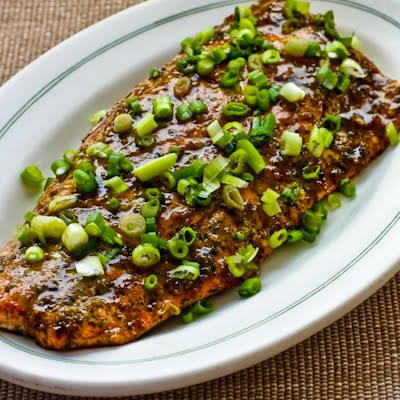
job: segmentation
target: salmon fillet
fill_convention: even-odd
[[[107,175],[107,160],[89,159],[95,167],[99,188],[94,195],[83,195],[77,191],[70,172],[63,178],[56,178],[42,196],[34,210],[34,214],[47,215],[49,202],[57,196],[78,193],[78,201],[71,209],[82,226],[91,213],[97,210],[124,241],[117,255],[107,263],[104,276],[84,278],[75,271],[75,258],[59,243],[47,241],[43,262],[29,264],[24,257],[26,247],[14,238],[0,253],[0,327],[33,337],[41,347],[62,350],[91,346],[118,345],[133,341],[148,330],[200,300],[238,285],[245,278],[258,272],[251,269],[238,279],[231,274],[224,257],[235,254],[239,249],[250,244],[259,249],[254,262],[261,264],[273,250],[269,242],[272,233],[284,228],[291,231],[300,225],[302,214],[317,202],[336,190],[342,179],[352,177],[390,144],[384,129],[390,121],[400,128],[400,92],[399,83],[386,77],[359,51],[350,48],[350,57],[358,62],[367,73],[364,78],[351,78],[350,87],[344,93],[324,88],[317,78],[320,59],[289,56],[282,50],[290,34],[322,43],[331,41],[324,28],[315,23],[312,15],[305,16],[300,26],[289,27],[283,14],[283,1],[262,1],[251,7],[261,36],[281,51],[281,62],[262,66],[270,82],[280,85],[290,81],[302,88],[306,94],[303,100],[294,103],[281,98],[268,110],[276,117],[276,127],[273,139],[258,148],[267,165],[246,188],[240,190],[244,201],[244,210],[228,209],[222,198],[222,187],[213,193],[213,200],[208,207],[191,206],[176,190],[163,187],[158,180],[143,183],[131,172],[122,177],[130,189],[118,197],[122,205],[117,212],[110,208],[109,199],[113,196],[104,185]],[[104,119],[90,131],[79,149],[80,160],[87,161],[86,150],[92,143],[103,142],[127,157],[136,166],[167,153],[171,147],[177,146],[183,150],[174,169],[182,168],[198,157],[207,163],[223,151],[210,140],[207,130],[208,124],[217,119],[222,125],[229,121],[221,111],[229,101],[244,101],[240,91],[220,88],[219,83],[227,64],[217,66],[210,77],[204,79],[194,73],[191,77],[193,86],[185,101],[204,100],[209,111],[185,123],[179,123],[175,116],[155,131],[155,146],[146,150],[135,145],[135,133],[121,135],[113,132],[113,121],[118,114],[131,112],[126,99],[137,96],[145,113],[152,110],[152,100],[162,95],[170,95],[175,108],[182,102],[174,94],[174,84],[182,75],[175,67],[180,55],[162,68],[159,78],[149,79],[138,85],[106,115]],[[159,186],[165,197],[157,219],[158,235],[167,240],[172,239],[183,226],[193,227],[198,236],[187,258],[200,264],[200,277],[194,281],[171,278],[167,273],[181,263],[165,252],[161,256],[161,261],[147,269],[136,268],[131,259],[132,249],[140,243],[140,239],[127,236],[118,225],[124,215],[139,211],[144,201],[144,189]],[[306,148],[311,130],[326,114],[341,115],[341,127],[329,148],[317,160]],[[279,200],[281,212],[271,217],[264,213],[260,199],[268,187],[279,193],[296,182],[303,188],[299,197],[291,206]],[[303,149],[299,157],[283,157],[280,151],[280,137],[285,130],[297,132],[303,139]],[[229,42],[229,26],[235,18],[231,15],[215,30],[220,33],[204,48],[208,51]],[[303,167],[317,164],[322,168],[316,180],[305,180],[302,176]],[[151,274],[156,274],[159,282],[152,292],[144,290],[144,281]],[[239,119],[246,131],[250,130],[254,114]],[[102,242],[95,252],[106,252],[110,247]],[[241,87],[249,71],[246,66],[241,73]],[[235,238],[237,231],[244,234],[244,242],[238,242]],[[332,68],[337,69],[340,61],[332,60]],[[246,172],[253,172],[247,165]],[[136,122],[141,116],[134,116]]]

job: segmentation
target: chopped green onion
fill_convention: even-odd
[[[385,128],[385,133],[390,142],[390,145],[394,147],[395,146],[399,143],[399,138],[398,133],[395,126],[394,126],[393,122],[391,122],[387,124]]]
[[[67,225],[74,222],[78,222],[78,220],[74,213],[70,210],[64,210],[66,211],[61,211],[58,215],[58,217],[64,221]]]
[[[304,38],[296,37],[290,37],[285,45],[284,49],[287,54],[291,56],[298,57],[303,57],[305,54],[309,46],[310,41]]]
[[[175,259],[182,260],[186,258],[188,254],[189,251],[188,246],[185,241],[182,240],[177,238],[173,238],[175,239],[171,239],[168,243],[168,249],[170,253]]]
[[[176,185],[176,180],[173,174],[169,171],[164,171],[160,176],[160,180],[163,186],[164,186],[169,189],[173,189]]]
[[[132,261],[136,266],[146,268],[152,266],[160,261],[160,252],[156,247],[151,244],[146,243],[137,246],[132,253]]]
[[[95,113],[91,116],[90,121],[93,126],[98,124],[104,117],[107,114],[108,110],[104,110],[106,109],[102,110],[101,110]]]
[[[107,175],[111,177],[119,176],[121,169],[127,172],[129,172],[133,170],[133,166],[130,160],[127,158],[121,153],[112,152],[108,159],[108,164]]]
[[[226,174],[226,173],[222,175],[220,179],[220,182],[224,184],[231,185],[237,188],[245,188],[248,186],[248,182],[235,176],[228,174]]]
[[[319,43],[317,42],[309,42],[306,52],[305,52],[304,56],[308,58],[319,57],[321,56],[321,47]]]
[[[281,213],[281,208],[277,200],[280,196],[279,193],[278,193],[273,190],[269,188],[262,194],[261,200],[263,204],[263,210],[268,216],[272,217],[280,213]]]
[[[338,90],[342,93],[344,93],[348,88],[351,82],[349,77],[346,75],[344,75],[342,80],[341,81],[337,86]]]
[[[340,66],[340,71],[344,72],[346,75],[350,75],[355,77],[358,78],[363,78],[367,76],[367,74],[365,70],[354,60],[350,58],[344,59]]]
[[[247,162],[248,156],[245,150],[241,149],[239,149],[230,155],[229,160],[229,167],[230,171],[234,174],[239,174],[243,172],[243,169],[246,162]]]
[[[171,118],[173,114],[173,107],[172,103],[171,98],[170,96],[160,96],[162,97],[155,98],[153,101],[153,112],[156,118],[163,119]],[[137,133],[141,136],[139,132]]]
[[[351,198],[355,197],[356,193],[356,188],[355,184],[349,179],[347,178],[340,180],[339,191],[347,197]]]
[[[253,107],[257,105],[257,95],[259,91],[259,90],[256,86],[250,85],[246,85],[243,91],[244,95],[245,101],[249,106]]]
[[[289,243],[295,243],[302,240],[303,238],[303,234],[301,230],[292,230],[287,233],[287,238],[286,242]]]
[[[154,67],[150,70],[149,77],[150,79],[154,79],[160,76],[161,75],[161,71]]]
[[[119,133],[125,133],[129,132],[132,128],[133,124],[133,118],[129,115],[131,114],[123,113],[116,116],[113,123],[113,128],[114,132]]]
[[[147,181],[152,179],[158,176],[162,173],[168,170],[174,166],[176,162],[178,157],[176,153],[170,153],[160,157],[151,160],[147,162],[134,169],[133,173],[142,181]]]
[[[148,113],[137,122],[136,123],[136,128],[137,134],[141,137],[148,135],[154,131],[158,126],[158,125],[154,118],[154,114],[150,113]]]
[[[54,180],[54,178],[50,177],[46,179],[43,190],[45,191],[50,185]]]
[[[278,50],[274,48],[273,49],[269,49],[264,52],[261,56],[261,60],[263,64],[272,64],[279,63],[281,60],[280,54]]]
[[[310,135],[309,140],[307,147],[309,151],[313,156],[317,158],[321,157],[322,154],[325,148],[325,144],[326,134],[327,130],[324,128],[319,128],[315,125],[312,130]]]
[[[109,201],[109,205],[112,210],[118,210],[120,208],[121,204],[121,203],[116,197],[112,197]]]
[[[203,206],[201,207],[206,207],[210,205],[212,200],[212,194],[208,191],[204,189],[201,185],[198,185],[194,190],[193,195],[193,199],[196,205]],[[188,195],[190,196],[193,194],[191,193]],[[185,199],[188,201],[188,198]],[[188,203],[190,204],[190,200]]]
[[[143,204],[141,208],[141,215],[146,218],[156,217],[160,207],[160,203],[159,199],[152,199]]]
[[[225,257],[225,262],[227,263],[230,273],[235,277],[240,277],[246,272],[245,267],[242,263],[241,265],[242,258],[241,256],[236,254],[237,255],[229,256]]]
[[[183,178],[178,181],[177,188],[177,192],[182,195],[183,195],[187,194],[190,188],[197,185],[197,181],[195,179],[191,178]]]
[[[257,105],[259,109],[259,110],[264,112],[268,110],[270,107],[270,97],[269,92],[265,89],[263,89],[259,91],[256,96]]]
[[[230,47],[224,45],[217,48],[212,49],[210,53],[210,57],[214,62],[216,65],[222,63],[227,57],[226,49]]]
[[[235,237],[235,239],[239,242],[241,242],[245,240],[246,238],[244,234],[242,233],[244,232],[236,232]]]
[[[131,237],[139,237],[143,233],[145,233],[146,229],[146,223],[145,219],[141,214],[137,213],[131,213],[133,214],[128,214],[123,217],[120,222],[119,226],[122,231],[127,235]]]
[[[240,133],[244,132],[244,129],[241,123],[234,121],[235,122],[230,122],[226,123],[223,127],[223,131],[225,134],[229,133],[233,135],[231,136],[235,136]]]
[[[203,187],[210,192],[219,188],[219,181],[216,188],[214,190],[213,184],[216,179],[221,172],[228,166],[229,161],[221,155],[216,156],[209,164],[204,167],[203,174]]]
[[[206,44],[210,42],[213,37],[215,33],[215,31],[213,27],[211,27],[199,32],[195,35],[195,40],[202,44]]]
[[[157,285],[158,281],[158,279],[156,275],[152,274],[153,275],[149,275],[146,279],[144,285],[145,290],[149,292],[153,291]]]
[[[178,235],[180,239],[184,241],[188,246],[191,246],[195,241],[197,237],[197,235],[195,231],[190,227],[185,227],[181,229]]]
[[[155,232],[156,232],[157,228],[156,225],[156,221],[155,217],[150,217],[145,219],[146,225],[146,230],[148,233]]]
[[[302,225],[306,231],[319,233],[323,222],[323,218],[319,214],[309,210],[306,210],[302,215]]]
[[[42,261],[44,258],[44,254],[43,249],[38,246],[32,246],[28,248],[27,248],[25,252],[25,260],[26,260],[31,263],[36,263],[34,262]]]
[[[168,248],[168,242],[165,240],[161,238],[154,232],[149,232],[151,233],[141,234],[140,236],[141,244],[150,244],[162,250],[167,250]]]
[[[268,86],[269,82],[267,78],[261,70],[258,69],[253,71],[248,74],[248,79],[250,83],[256,86],[260,89],[262,89]]]
[[[86,221],[85,228],[85,229],[89,236],[93,237],[97,237],[101,236],[101,235],[104,230],[106,226],[106,223],[101,213],[97,212],[96,212],[89,215]]]
[[[186,77],[182,77],[177,80],[174,86],[174,95],[178,98],[182,98],[189,94],[191,90],[192,86],[192,82],[190,78],[185,76]]]
[[[224,116],[229,117],[242,117],[248,114],[249,110],[249,109],[245,104],[237,102],[230,102],[224,106],[222,110]]]
[[[278,247],[280,246],[287,240],[288,234],[287,230],[283,228],[275,232],[270,236],[269,240],[269,244],[273,249]]]
[[[184,57],[177,60],[176,65],[176,69],[180,72],[187,75],[193,73],[195,70],[195,66],[193,62],[188,58],[190,57]]]
[[[179,122],[184,122],[189,120],[193,117],[193,113],[190,111],[189,106],[189,105],[185,103],[181,103],[177,108],[176,113],[176,117]]]
[[[148,148],[154,145],[155,139],[153,135],[151,134],[146,135],[141,137],[139,136],[136,137],[135,141],[139,148]]]
[[[248,69],[251,71],[258,69],[261,69],[263,65],[262,60],[262,58],[260,54],[251,54],[248,58],[247,63]]]
[[[21,179],[24,184],[29,186],[36,187],[41,185],[44,179],[42,173],[39,168],[35,165],[30,165],[32,166],[27,166],[21,173],[20,175]]]
[[[127,98],[126,101],[130,106],[134,114],[138,114],[142,113],[142,110],[141,105],[137,97],[130,97],[132,98]]]
[[[303,140],[301,136],[297,133],[286,130],[282,133],[282,135],[280,140],[280,144],[281,154],[285,156],[299,156],[299,155],[301,151]]]
[[[238,84],[240,79],[239,72],[239,70],[235,69],[231,69],[222,75],[220,82],[220,87],[223,88],[232,88]]]
[[[337,40],[335,40],[332,42],[327,44],[325,48],[326,53],[327,53],[329,58],[337,58],[341,60],[342,60],[348,57],[349,53],[347,49],[344,45],[344,44]]]
[[[290,102],[296,102],[303,99],[305,97],[305,93],[302,89],[292,82],[287,82],[281,89],[279,93],[283,98]]]
[[[26,245],[33,241],[35,238],[36,240],[36,235],[33,231],[33,230],[25,226],[21,226],[23,227],[19,227],[16,233],[16,238],[22,243],[20,244]]]
[[[336,134],[340,129],[341,125],[341,116],[337,115],[326,114],[322,120],[321,121],[321,125],[325,128],[332,132],[332,134]]]
[[[202,47],[199,41],[190,37],[186,37],[181,43],[181,47],[184,52],[189,56],[194,56],[192,55],[200,54],[202,50]]]
[[[230,208],[242,210],[244,209],[244,206],[243,199],[238,188],[232,185],[228,184],[224,186],[222,194],[223,200],[226,206]]]
[[[258,293],[261,289],[261,280],[257,277],[253,277],[255,278],[249,278],[244,281],[241,285],[238,290],[238,294],[243,298],[247,298],[253,296]]]
[[[351,47],[356,50],[360,50],[361,48],[361,44],[358,38],[354,35],[352,37],[351,43]]]
[[[254,146],[249,140],[244,139],[237,141],[237,149],[242,149],[246,152],[248,156],[247,163],[257,174],[261,172],[266,166],[264,159]]]
[[[224,133],[221,126],[220,125],[218,120],[214,120],[207,128],[207,131],[213,143],[217,143],[219,140],[223,138],[224,134]]]
[[[197,65],[197,72],[200,76],[204,77],[208,76],[213,72],[215,64],[214,63],[211,58],[206,58],[199,60],[199,61]]]
[[[294,11],[302,15],[306,15],[309,11],[310,6],[310,2],[308,1],[299,0],[295,0],[293,4],[293,11]]]
[[[127,191],[128,187],[126,183],[118,176],[116,176],[112,178],[103,182],[105,187],[110,187],[113,191],[113,192],[117,194],[121,194]]]
[[[29,211],[27,211],[24,215],[24,217],[25,221],[30,222],[33,218],[36,215],[33,212]]]
[[[147,188],[145,191],[145,196],[146,200],[158,199],[161,203],[162,202],[164,197],[160,190],[157,188]]]
[[[48,206],[48,211],[51,213],[55,213],[70,207],[76,204],[78,200],[78,195],[74,194],[71,195],[57,196],[53,199],[50,202]]]
[[[90,167],[92,168],[88,167],[89,168],[83,167],[87,170],[80,169],[79,167],[74,171],[73,176],[73,180],[77,188],[80,192],[85,194],[92,193],[96,191],[98,186],[94,171],[93,166]],[[86,165],[91,165],[90,163]]]
[[[206,299],[204,299],[196,302],[190,309],[191,312],[196,315],[205,315],[213,311],[213,306],[210,300]]]
[[[320,83],[329,90],[333,90],[337,84],[338,83],[338,79],[337,74],[333,71],[332,71],[328,65],[324,65],[318,70],[317,74],[317,78]]]
[[[79,155],[77,151],[70,149],[68,150],[66,150],[63,154],[63,160],[71,165],[74,165],[78,159],[79,157]]]
[[[189,280],[196,280],[200,275],[200,266],[199,264],[194,262],[184,261],[183,264],[169,271],[168,274],[169,277],[174,279]]]
[[[333,208],[339,208],[341,205],[340,194],[338,193],[332,193],[328,195],[328,204]]]
[[[303,240],[310,243],[315,241],[316,237],[318,233],[316,232],[308,232],[307,230],[303,229],[301,229],[301,232],[303,236]]]
[[[36,234],[39,240],[43,243],[45,243],[47,238],[54,239],[60,239],[63,233],[67,226],[64,221],[57,217],[51,216],[36,215],[31,222],[31,227],[32,231]]]
[[[75,263],[75,267],[78,274],[84,277],[104,276],[104,271],[103,266],[98,256],[88,256],[83,259]]]
[[[72,223],[67,226],[62,235],[61,239],[64,246],[67,250],[71,252],[79,247],[83,246],[87,243],[89,239],[88,235],[85,230],[80,224],[76,223]]]
[[[197,116],[208,112],[208,108],[206,104],[201,100],[193,100],[189,105],[189,109],[193,115]]]
[[[90,157],[103,158],[105,159],[109,157],[113,151],[113,149],[108,145],[104,143],[100,142],[97,142],[92,145],[86,150],[86,155]]]
[[[279,88],[275,88],[273,87],[268,89],[268,92],[270,100],[272,103],[276,103],[278,101],[279,95]]]
[[[321,169],[320,165],[315,165],[311,166],[308,166],[302,169],[302,177],[307,180],[312,180],[317,179],[321,170]]]
[[[245,179],[243,180],[249,181],[249,182],[254,180],[254,176],[252,174],[248,173],[242,173],[241,175],[242,179]]]
[[[286,187],[282,192],[281,194],[282,198],[285,203],[290,205],[294,204],[300,194],[300,187],[297,183],[293,183],[290,187]]]
[[[51,165],[51,169],[56,176],[61,176],[65,174],[69,171],[71,167],[69,163],[63,160],[55,160]]]
[[[193,322],[194,321],[194,317],[193,313],[189,310],[183,313],[182,315],[182,319],[183,323],[188,324]]]

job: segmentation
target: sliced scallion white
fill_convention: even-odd
[[[100,276],[104,275],[104,271],[103,266],[98,256],[88,256],[83,259],[75,263],[76,270],[78,274],[84,277],[87,277]]]
[[[55,213],[70,207],[76,204],[78,200],[78,195],[74,194],[71,195],[57,196],[49,203],[48,210],[51,213]]]
[[[279,94],[288,101],[291,102],[296,102],[303,99],[305,97],[305,93],[302,89],[292,82],[288,82],[281,88]]]
[[[207,127],[207,131],[213,143],[217,143],[224,135],[224,134],[223,130],[218,121],[219,120],[215,120]]]
[[[348,58],[344,60],[343,61],[340,66],[340,71],[341,71],[349,75],[353,76],[357,78],[362,78],[366,77],[367,74],[363,68],[354,59]]]

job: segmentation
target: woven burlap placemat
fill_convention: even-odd
[[[203,384],[166,393],[134,397],[130,399],[169,399],[195,400],[206,399],[230,400],[237,399],[336,399],[340,400],[355,399],[400,399],[399,355],[400,343],[400,313],[399,306],[400,278],[399,274],[382,289],[342,319],[305,341],[275,357],[243,371]],[[59,42],[76,32],[116,12],[140,2],[140,0],[0,0],[0,85],[28,63]],[[38,392],[0,381],[0,400],[57,400],[74,398]]]

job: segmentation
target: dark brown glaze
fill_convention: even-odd
[[[166,304],[171,303],[181,309],[203,298],[237,285],[240,281],[232,276],[224,263],[224,258],[235,253],[239,248],[250,243],[260,248],[256,262],[261,263],[272,250],[267,243],[270,233],[282,228],[295,228],[299,223],[301,214],[317,201],[336,189],[341,178],[352,176],[387,147],[388,141],[384,134],[385,124],[392,119],[400,127],[400,92],[398,84],[382,75],[376,67],[358,51],[351,54],[369,73],[365,79],[352,79],[351,88],[343,95],[323,89],[316,79],[319,59],[290,58],[281,53],[282,63],[263,68],[270,82],[294,82],[306,90],[306,97],[300,102],[290,103],[282,99],[270,109],[277,118],[277,127],[273,141],[264,145],[259,149],[268,165],[242,193],[245,203],[244,211],[230,210],[223,204],[220,191],[216,192],[210,207],[198,208],[189,205],[174,191],[162,188],[166,198],[158,217],[158,230],[161,237],[169,240],[184,226],[190,226],[198,232],[198,239],[187,258],[201,264],[201,277],[195,281],[184,281],[168,278],[167,272],[179,264],[168,255],[163,253],[160,264],[146,270],[135,267],[131,260],[131,251],[140,241],[126,237],[118,228],[119,219],[127,213],[141,210],[144,188],[154,186],[154,182],[143,185],[132,173],[123,176],[130,190],[120,197],[122,208],[114,213],[108,207],[109,192],[104,187],[106,168],[105,163],[94,159],[99,186],[96,196],[80,196],[78,205],[72,209],[83,224],[90,212],[100,211],[111,226],[121,234],[125,245],[120,252],[105,268],[105,277],[83,278],[76,273],[73,259],[58,243],[47,246],[44,262],[31,265],[24,260],[24,250],[15,239],[0,253],[0,326],[32,336],[42,347],[60,349],[128,343],[173,314]],[[171,146],[178,146],[185,150],[176,167],[184,166],[199,156],[207,162],[221,152],[209,139],[206,128],[214,119],[227,122],[221,113],[222,106],[229,101],[242,100],[242,95],[230,90],[221,90],[218,82],[224,68],[218,67],[207,81],[193,76],[193,88],[185,100],[203,99],[210,112],[182,125],[174,118],[155,132],[156,144],[151,150],[139,149],[135,143],[134,133],[119,135],[112,132],[112,121],[117,114],[128,111],[126,101],[119,102],[102,122],[89,133],[80,149],[81,158],[85,160],[85,149],[94,142],[103,141],[124,154],[136,165],[166,153]],[[180,102],[173,94],[173,86],[181,74],[176,71],[175,59],[163,68],[159,78],[141,83],[128,95],[138,97],[145,112],[151,110],[153,99],[161,95],[171,95],[175,108]],[[342,115],[342,127],[331,146],[318,161],[306,150],[310,129],[327,113]],[[252,8],[258,20],[258,27],[268,41],[281,50],[287,38],[281,31],[284,20],[281,2],[261,2]],[[280,192],[295,181],[302,185],[301,196],[294,206],[281,205],[282,213],[269,218],[260,207],[260,197],[267,188]],[[302,134],[304,144],[300,157],[281,157],[279,149],[280,135],[286,128]],[[70,174],[65,180],[56,180],[43,195],[35,209],[35,213],[46,214],[49,201],[55,196],[76,192]],[[296,35],[324,42],[328,40],[321,29],[307,21],[307,26],[296,31]],[[316,181],[304,181],[301,176],[302,168],[318,163],[322,166],[322,173]],[[159,283],[150,294],[143,289],[143,282],[150,273],[156,273]],[[233,239],[237,231],[242,231],[248,239],[240,244]],[[208,46],[216,46],[227,41],[226,34]],[[240,121],[249,129],[253,116]],[[224,33],[229,22],[229,18],[219,29]],[[248,72],[245,68],[242,74],[242,87]]]

